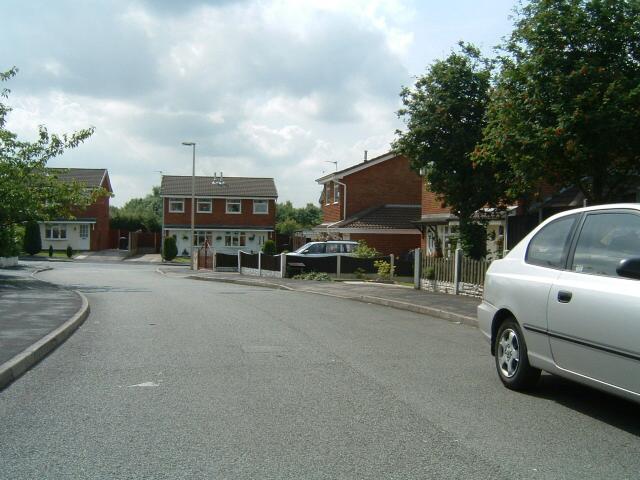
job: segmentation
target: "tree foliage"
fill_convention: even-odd
[[[277,251],[276,249],[276,245],[274,241],[269,239],[264,244],[262,248],[262,253],[266,255],[276,255]]]
[[[488,114],[488,124],[483,142],[473,156],[485,165],[509,163],[510,169],[500,170],[500,177],[509,183],[509,193],[515,197],[534,190],[542,183],[563,187],[578,186],[590,203],[617,201],[640,184],[640,52],[640,2],[615,0],[534,0],[519,10],[514,30],[502,48],[501,70]]]
[[[83,184],[76,182],[62,182],[57,178],[62,169],[48,169],[47,164],[50,160],[63,154],[66,150],[74,148],[91,136],[94,128],[84,129],[74,133],[60,135],[52,134],[42,125],[38,127],[38,139],[32,142],[19,140],[16,134],[6,129],[7,117],[12,108],[0,102],[0,229],[9,228],[16,224],[32,220],[47,220],[55,218],[73,218],[75,211],[85,208],[100,196],[109,195],[103,188],[88,192]],[[0,72],[0,81],[4,83],[16,75],[17,69],[13,68],[5,72]],[[5,88],[0,91],[1,98],[8,98],[9,90]]]
[[[360,240],[356,246],[353,251],[353,255],[358,258],[376,258],[381,256],[381,253],[373,247],[368,246],[364,240]]]
[[[480,165],[470,158],[481,138],[485,124],[485,115],[490,96],[492,63],[481,56],[479,50],[472,45],[460,43],[458,51],[453,51],[446,59],[435,61],[429,68],[426,74],[418,78],[413,88],[403,88],[401,92],[403,107],[397,114],[406,122],[406,131],[396,131],[397,137],[393,144],[393,150],[410,158],[413,169],[424,172],[429,187],[452,211],[460,220],[460,235],[467,240],[462,244],[468,247],[465,253],[477,255],[478,249],[473,246],[476,239],[473,214],[484,206],[498,204],[505,188],[495,181],[496,173],[503,166],[491,163]]]
[[[162,254],[164,260],[169,261],[173,260],[178,254],[176,240],[174,236],[169,236],[164,238],[163,247],[163,256]]]
[[[40,228],[39,224],[36,221],[32,220],[26,223],[25,232],[23,242],[23,247],[24,251],[30,255],[34,255],[42,250],[42,242]]]
[[[299,208],[295,208],[290,201],[276,204],[276,229],[278,233],[290,235],[299,230],[311,228],[321,223],[322,219],[322,214],[320,209],[312,203],[308,203],[305,207]]]
[[[146,231],[157,232],[161,231],[162,217],[162,199],[160,196],[160,187],[154,186],[151,193],[142,198],[135,198],[131,199],[121,207],[110,207],[110,225],[112,229],[118,229],[132,231],[142,230]]]

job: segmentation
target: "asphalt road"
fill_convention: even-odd
[[[167,277],[144,265],[74,263],[54,265],[55,270],[42,273],[39,278],[80,288],[90,300],[91,314],[84,325],[58,350],[0,394],[0,479],[113,478],[398,479],[421,478],[638,478],[640,467],[640,409],[636,405],[545,374],[534,394],[517,394],[501,387],[486,345],[476,329],[403,311],[323,296]]]

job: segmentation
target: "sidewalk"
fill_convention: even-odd
[[[248,276],[236,273],[208,272],[202,271],[192,272],[186,268],[168,267],[159,267],[159,271],[168,275],[178,275],[188,278],[210,281],[233,283],[252,286],[259,286],[312,293],[348,299],[392,307],[445,319],[445,320],[477,326],[476,308],[481,299],[465,296],[458,296],[424,291],[405,286],[355,281],[340,281],[324,282]]]
[[[85,320],[89,310],[87,300],[79,294],[36,279],[32,277],[33,268],[22,266],[16,268],[0,270],[0,391],[38,362],[71,334]]]

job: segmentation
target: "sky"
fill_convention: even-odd
[[[13,107],[6,126],[25,140],[35,138],[38,125],[45,125],[53,133],[67,133],[93,125],[96,133],[78,148],[50,161],[50,167],[108,168],[115,195],[110,204],[120,206],[131,198],[146,196],[163,175],[192,175],[192,151],[181,142],[196,142],[196,175],[210,175],[223,171],[225,176],[274,177],[281,201],[291,200],[296,207],[318,201],[321,189],[314,180],[331,171],[360,163],[366,149],[370,158],[386,153],[402,123],[398,116],[400,88],[412,85],[432,61],[446,57],[461,39],[478,45],[487,56],[512,29],[514,0],[395,0],[211,0],[3,1],[3,27],[0,31],[0,71],[16,65],[20,73],[4,86],[12,90],[7,103]]]

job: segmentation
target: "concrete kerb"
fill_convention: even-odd
[[[73,316],[60,326],[20,353],[0,366],[0,390],[2,390],[16,380],[44,358],[61,344],[85,321],[89,314],[90,310],[89,304],[87,299],[80,291],[74,290],[72,291],[81,298],[82,304],[80,308]]]
[[[397,300],[365,295],[339,295],[327,292],[320,292],[315,290],[300,288],[294,288],[279,284],[259,281],[255,281],[240,279],[219,278],[205,277],[192,275],[184,278],[205,281],[210,281],[268,288],[292,291],[296,291],[352,300],[394,308],[430,316],[446,320],[450,322],[463,324],[477,327],[478,323],[476,318],[439,309],[427,306],[414,304]]]

